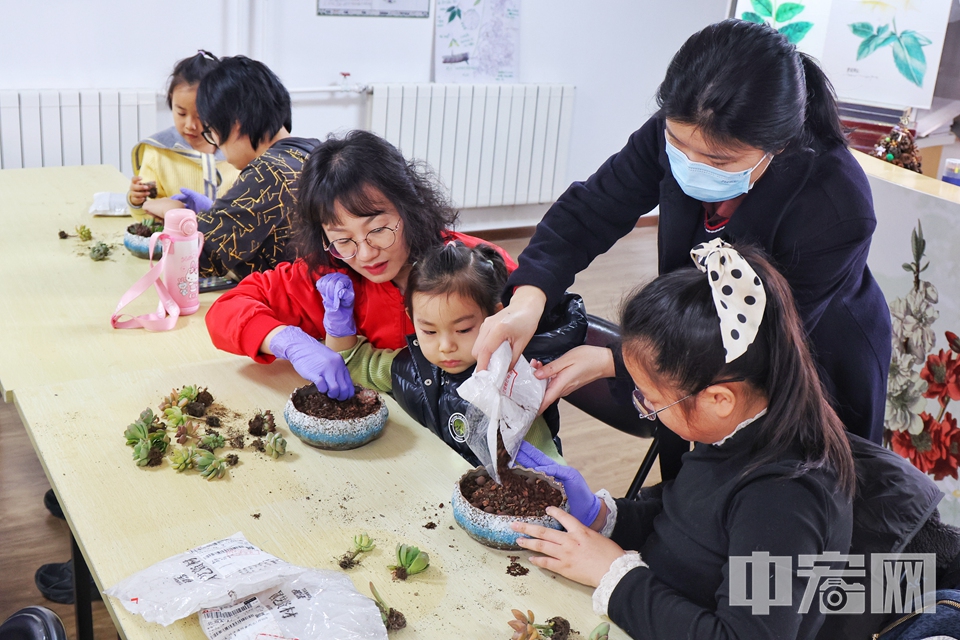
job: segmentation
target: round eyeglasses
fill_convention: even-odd
[[[205,142],[215,147],[219,147],[219,142],[214,136],[212,131],[209,126],[205,124],[203,129],[201,135]]]
[[[386,249],[394,245],[397,239],[397,233],[402,221],[402,217],[394,227],[385,226],[376,228],[369,231],[362,240],[375,249]],[[351,238],[341,238],[324,245],[324,249],[336,258],[346,260],[354,258],[360,249],[357,242]]]
[[[665,406],[655,410],[649,407],[645,398],[639,389],[635,387],[632,393],[632,400],[634,405],[638,412],[641,419],[655,420],[657,415],[661,412],[684,401],[685,400],[700,393],[710,386],[744,381],[744,377],[735,378],[722,380],[710,383],[698,390],[690,393],[676,401]]]

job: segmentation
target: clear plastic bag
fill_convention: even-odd
[[[500,483],[496,465],[497,432],[499,432],[511,461],[515,459],[519,447],[537,414],[545,392],[547,381],[535,378],[533,368],[522,356],[513,369],[509,369],[512,351],[509,343],[505,341],[492,355],[487,370],[477,371],[457,388],[459,395],[472,404],[481,415],[467,415],[469,425],[466,432],[466,442],[496,482]]]
[[[107,595],[115,597],[132,613],[141,615],[145,620],[166,626],[204,608],[225,605],[281,583],[287,577],[301,574],[306,570],[265,552],[248,542],[240,532],[228,538],[209,543],[157,563],[123,580],[105,591]]]
[[[385,640],[387,635],[379,610],[374,601],[357,592],[351,580],[344,574],[332,571],[305,570],[300,575],[286,579],[281,585],[265,590],[226,606],[203,609],[199,613],[200,624],[206,636],[212,640],[261,640],[265,638],[309,638],[313,640]]]
[[[97,192],[89,209],[89,213],[95,216],[109,216],[116,217],[129,215],[127,208],[126,194],[122,193],[101,192]]]

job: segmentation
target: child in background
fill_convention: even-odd
[[[130,213],[138,221],[147,216],[141,207],[147,198],[161,198],[178,194],[181,188],[189,188],[203,193],[212,199],[226,192],[240,172],[229,164],[218,149],[204,140],[202,136],[203,125],[199,118],[196,107],[197,88],[202,78],[218,64],[217,57],[201,49],[197,54],[177,62],[170,77],[166,101],[173,114],[174,126],[159,132],[139,142],[132,151],[132,162],[135,175],[131,182],[127,197]]]
[[[351,278],[338,272],[318,279],[317,288],[323,298],[326,345],[343,356],[354,381],[361,385],[392,393],[402,408],[475,466],[480,463],[464,439],[470,405],[457,394],[457,387],[472,375],[477,363],[471,352],[482,322],[501,308],[500,297],[509,272],[503,258],[493,247],[481,244],[471,248],[458,241],[450,241],[429,251],[417,262],[410,274],[405,295],[405,304],[416,334],[407,337],[407,348],[399,350],[376,349],[362,337],[357,336],[353,312],[353,291]],[[564,325],[546,334],[535,335],[526,352],[548,358],[557,356],[582,342],[585,317],[580,297],[570,297]],[[563,463],[555,436],[559,422],[549,425],[543,416],[537,416],[525,438],[553,460]]]

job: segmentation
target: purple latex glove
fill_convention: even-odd
[[[214,204],[212,200],[203,194],[187,188],[180,188],[181,193],[171,196],[171,199],[183,203],[186,208],[195,212],[206,211],[212,208]]]
[[[351,279],[344,273],[331,273],[320,278],[315,285],[322,298],[323,304],[325,310],[323,322],[324,328],[328,335],[334,337],[342,337],[351,336],[357,333],[354,315],[354,302],[355,296]]]
[[[355,389],[345,362],[340,355],[307,334],[299,327],[287,326],[273,337],[269,346],[274,355],[290,361],[298,373],[305,379],[315,384],[318,390],[339,401],[346,400],[354,395]]]
[[[515,460],[518,465],[541,472],[554,478],[562,484],[566,493],[571,515],[575,517],[585,526],[590,527],[596,519],[600,511],[602,500],[591,492],[583,476],[574,468],[560,464],[547,456],[528,442],[523,441],[518,452]]]

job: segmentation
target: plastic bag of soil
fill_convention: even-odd
[[[287,579],[280,585],[239,600],[227,606],[203,609],[199,613],[200,624],[206,636],[212,640],[256,640],[266,638],[308,638],[318,640],[385,640],[387,635],[379,610],[374,601],[356,591],[352,582],[346,575],[338,572],[318,570],[305,570],[302,574]]]
[[[457,388],[459,395],[472,404],[474,410],[469,411],[467,417],[466,442],[496,482],[501,483],[497,469],[497,433],[501,437],[510,461],[514,460],[521,443],[537,415],[548,382],[536,378],[532,366],[522,356],[513,369],[509,369],[512,351],[509,343],[505,341],[492,355],[487,370],[475,371],[472,376]]]
[[[306,569],[288,563],[263,551],[246,540],[240,532],[228,538],[209,543],[162,561],[132,575],[106,590],[106,594],[117,598],[127,610],[146,619],[166,626],[204,608],[226,605],[281,583],[288,577],[302,574]]]

